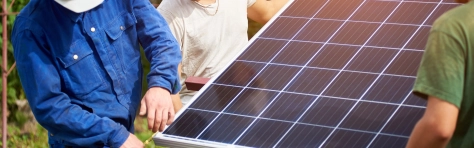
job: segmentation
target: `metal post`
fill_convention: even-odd
[[[3,14],[2,18],[3,36],[3,46],[2,57],[3,61],[2,72],[2,100],[2,123],[3,121],[2,128],[2,142],[3,148],[7,148],[7,70],[8,65],[7,62],[7,51],[8,45],[7,47],[8,42],[7,35],[8,30],[7,29],[7,18],[8,14],[7,7],[7,0],[2,0],[3,2]]]

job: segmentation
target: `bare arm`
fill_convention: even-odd
[[[418,122],[413,130],[407,145],[407,148],[444,148],[447,144],[451,138],[454,132],[456,125],[459,110],[456,106],[452,104],[435,97],[429,95],[427,107],[423,116]]]
[[[256,0],[256,1],[253,5],[248,8],[248,17],[253,20],[259,23],[264,24],[268,22],[288,1],[289,0]]]

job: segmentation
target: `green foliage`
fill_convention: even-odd
[[[48,147],[47,142],[47,131],[38,124],[29,125],[37,128],[32,128],[32,131],[26,131],[23,129],[26,122],[32,120],[30,114],[29,110],[22,109],[18,106],[18,102],[22,100],[24,102],[26,98],[19,79],[16,69],[13,69],[7,78],[7,107],[9,112],[8,121],[8,136],[7,147],[32,147],[37,148]],[[8,38],[7,61],[8,65],[7,70],[13,65],[15,61],[13,55],[13,48],[11,42],[11,33],[16,16],[15,14],[7,15],[7,34]],[[14,0],[14,4],[11,5],[12,0],[7,0],[7,5],[10,9],[9,8],[9,13],[19,12],[30,0]],[[3,48],[3,36],[1,36],[0,44]],[[3,28],[0,29],[0,35],[4,34],[3,33]],[[1,56],[0,58],[0,64],[4,64]],[[2,27],[6,24],[0,21]],[[0,79],[1,84],[5,80]],[[3,86],[0,85],[1,90]],[[1,142],[0,145],[4,145]],[[0,10],[3,12],[3,9]]]
[[[10,136],[8,138],[8,143],[7,147],[11,147],[32,148],[45,148],[49,147],[47,142],[48,140],[47,136],[47,131],[42,127],[38,124],[36,130],[30,133],[22,133],[20,128],[16,126],[8,126],[8,132]]]
[[[17,100],[25,100],[25,95],[22,88],[16,69],[14,69],[7,78],[7,91],[8,93],[7,98],[7,102],[10,115],[8,118],[9,123],[14,123],[21,127],[27,119],[26,115],[23,115],[24,113],[18,111],[18,107],[16,104]],[[15,19],[15,15],[9,15],[7,24],[8,32],[8,50],[7,54],[8,58],[8,70],[12,66],[14,62],[13,53],[13,49],[12,45],[10,41],[11,37],[11,33]],[[20,11],[30,0],[15,0],[14,4],[11,6],[10,13]],[[10,6],[12,0],[7,0],[8,6]],[[1,41],[0,39],[0,44],[4,45],[3,44],[3,37]],[[0,34],[3,34],[3,29],[1,29]],[[2,63],[3,60],[0,60],[0,63]],[[2,79],[0,83],[4,80]],[[0,90],[2,87],[0,85]]]
[[[147,128],[147,118],[143,117],[137,117],[137,118],[135,121],[135,134],[140,140],[144,142],[152,136],[153,136],[153,132]],[[163,148],[155,145],[153,141],[151,141],[146,145],[144,146],[147,148]]]

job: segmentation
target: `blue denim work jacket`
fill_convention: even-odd
[[[51,147],[120,147],[128,137],[130,132],[133,133],[133,124],[141,100],[142,80],[143,72],[141,62],[140,45],[143,47],[146,57],[151,62],[151,69],[147,76],[148,87],[162,87],[174,94],[180,90],[177,67],[181,59],[180,49],[166,22],[148,0],[106,0],[100,5],[84,13],[75,13],[63,7],[52,0],[31,0],[16,18],[12,34],[14,53],[21,82],[32,110],[38,122],[49,131],[49,142]]]

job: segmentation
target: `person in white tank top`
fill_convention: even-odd
[[[248,18],[263,24],[270,20],[289,0],[163,0],[157,9],[166,20],[172,32],[180,44],[183,58],[180,70],[180,76],[182,88],[180,94],[182,103],[187,104],[196,92],[188,90],[184,84],[185,79],[190,76],[209,78],[216,76],[218,72],[225,68],[234,57],[243,50],[248,42],[248,37],[247,33],[248,25]],[[175,96],[175,108],[181,108],[181,102],[177,101]]]

